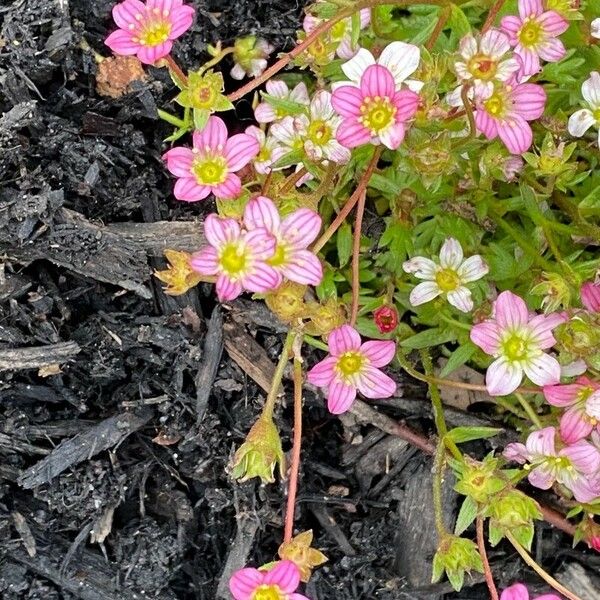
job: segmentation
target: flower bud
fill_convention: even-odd
[[[285,475],[285,459],[278,430],[271,417],[262,415],[251,428],[245,441],[235,454],[231,468],[232,477],[241,481],[245,481],[254,477],[259,477],[263,483],[272,483],[274,479],[274,468],[278,463],[281,477]]]
[[[312,529],[301,533],[294,537],[288,542],[281,544],[278,550],[279,557],[283,560],[289,560],[295,563],[300,572],[302,582],[308,582],[314,568],[323,564],[329,559],[321,552],[311,547],[313,536]]]
[[[486,458],[483,463],[466,464],[460,476],[460,479],[455,486],[455,490],[461,494],[471,497],[476,502],[482,504],[486,504],[506,486],[506,482],[495,474],[498,464],[498,460],[493,458]]]
[[[310,320],[306,327],[306,332],[310,335],[326,335],[336,328],[342,325],[346,322],[346,316],[343,308],[336,298],[329,298],[324,304],[312,303],[308,305]]]
[[[394,306],[388,305],[383,305],[374,311],[373,315],[375,324],[381,334],[386,334],[395,330],[398,325],[398,312]]]
[[[575,357],[580,357],[585,359],[595,352],[600,341],[600,331],[591,314],[581,312],[576,316],[557,328],[555,336],[560,345],[571,355]]]
[[[483,573],[483,565],[476,544],[471,540],[448,534],[442,540],[433,559],[433,567],[432,582],[434,583],[440,580],[444,571],[453,588],[458,591],[462,588],[464,580],[464,573],[473,570]]]
[[[549,273],[545,272],[542,274],[543,280],[532,288],[531,293],[540,296],[544,296],[542,303],[542,307],[545,313],[555,312],[558,308],[569,308],[571,305],[571,292],[570,287],[561,275],[557,273]]]
[[[574,545],[581,541],[585,541],[590,549],[600,552],[600,524],[596,523],[592,517],[584,517],[577,527],[574,537]]]
[[[272,292],[265,295],[265,301],[269,309],[284,323],[290,323],[296,319],[301,318],[307,313],[308,309],[304,301],[304,296],[306,292],[307,286],[288,281],[284,281],[277,289]]]

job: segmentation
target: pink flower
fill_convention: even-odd
[[[395,356],[395,341],[369,341],[362,344],[360,334],[350,325],[343,325],[330,333],[327,340],[330,355],[313,367],[307,374],[307,380],[313,385],[325,388],[330,412],[334,414],[341,414],[348,410],[356,398],[357,390],[366,398],[387,398],[393,395],[396,389],[396,383],[379,369],[390,363]]]
[[[342,70],[351,80],[335,88],[332,98],[333,107],[343,119],[337,131],[337,140],[344,146],[351,148],[367,143],[382,144],[391,149],[396,149],[403,140],[405,133],[405,122],[415,115],[419,102],[419,96],[413,91],[406,89],[400,89],[405,79],[417,68],[420,58],[419,49],[415,46],[401,42],[393,42],[384,49],[376,63],[373,54],[362,48],[353,59],[342,65]]]
[[[592,381],[586,377],[579,377],[574,384],[544,386],[543,392],[548,404],[567,409],[560,419],[560,433],[563,440],[568,443],[573,443],[588,436],[595,427],[600,434],[600,384]]]
[[[316,238],[321,228],[321,218],[316,212],[306,208],[300,208],[282,220],[273,202],[268,197],[260,196],[249,201],[244,212],[244,224],[249,231],[265,229],[276,239],[276,246],[273,255],[266,261],[279,275],[279,285],[283,277],[300,284],[317,286],[321,281],[323,276],[322,265],[314,253],[306,249]]]
[[[259,142],[249,134],[237,134],[229,138],[225,124],[219,117],[210,116],[203,130],[194,132],[193,137],[193,149],[182,147],[173,148],[163,155],[169,171],[178,178],[174,188],[174,196],[181,201],[194,202],[204,199],[212,192],[216,198],[233,199],[241,193],[241,180],[235,173],[251,161],[259,153]]]
[[[519,16],[506,16],[501,21],[501,28],[508,35],[511,45],[515,47],[515,53],[522,59],[522,76],[528,76],[538,73],[540,69],[540,58],[549,62],[556,62],[562,59],[566,53],[565,47],[557,37],[568,29],[568,21],[555,11],[544,11],[542,0],[519,0],[518,4]]]
[[[544,490],[549,489],[556,481],[564,486],[572,492],[576,500],[580,502],[590,502],[600,496],[600,481],[598,475],[600,468],[600,452],[591,443],[581,440],[574,444],[564,447],[557,451],[555,445],[556,429],[552,427],[548,427],[532,432],[528,437],[525,445],[518,443],[509,443],[504,450],[504,455],[507,459],[516,461],[522,464],[529,463],[527,470],[529,470],[528,480],[534,486]]]
[[[484,134],[486,138],[491,140],[498,136],[512,154],[522,154],[531,146],[533,139],[533,133],[528,122],[537,119],[543,114],[546,100],[546,94],[542,86],[530,83],[516,84],[505,84],[495,83],[492,89],[488,86],[475,86],[475,102],[476,106],[475,119],[477,129]]]
[[[499,600],[529,600],[529,593],[526,587],[520,583],[516,583],[503,591]],[[533,600],[561,600],[561,598],[554,594],[545,594],[532,599]]]
[[[485,352],[497,358],[489,367],[486,374],[486,386],[489,394],[494,396],[510,394],[519,386],[525,373],[537,385],[551,385],[559,382],[561,373],[559,361],[544,352],[556,343],[552,330],[566,319],[562,315],[556,314],[530,316],[525,302],[510,291],[503,291],[494,303],[493,317],[472,327],[470,336],[471,340]]]
[[[582,303],[587,310],[600,313],[600,284],[591,282],[587,282],[582,285],[580,290]]]
[[[106,38],[105,43],[115,54],[124,55],[136,55],[141,62],[147,64],[152,64],[170,53],[175,40],[191,27],[195,11],[193,7],[183,4],[183,0],[147,0],[146,4],[138,0],[126,0],[114,6],[112,12],[114,20],[119,29],[111,34]]]
[[[243,233],[237,221],[229,218],[223,219],[214,214],[206,216],[204,224],[205,237],[209,245],[193,255],[190,264],[193,269],[203,275],[216,277],[216,292],[220,301],[227,301],[235,299],[245,290],[258,293],[263,293],[274,289],[279,285],[280,277],[273,267],[267,264],[267,260],[273,256],[276,248],[276,240],[265,228],[259,228]]]
[[[229,588],[235,600],[310,600],[305,596],[295,592],[300,582],[300,571],[293,561],[286,560],[277,562],[270,570],[260,570],[252,568],[243,568],[234,573],[229,582]]]
[[[286,154],[285,150],[279,146],[277,140],[272,136],[267,137],[263,130],[253,125],[246,128],[245,133],[251,136],[259,142],[259,151],[253,162],[254,167],[257,173],[262,174],[266,174],[276,169],[272,169],[272,165],[280,158]]]
[[[266,91],[268,95],[278,100],[287,100],[298,104],[309,105],[309,97],[307,88],[305,82],[300,82],[290,91],[286,83],[280,80],[269,80],[266,84]],[[272,106],[267,98],[258,104],[254,112],[256,120],[260,123],[269,123],[285,117],[288,113]]]

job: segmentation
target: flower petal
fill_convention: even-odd
[[[569,21],[563,17],[558,12],[551,10],[549,10],[540,15],[536,22],[541,25],[546,33],[552,36],[558,36],[565,32],[569,26]]]
[[[171,26],[171,30],[169,33],[169,39],[174,40],[179,37],[189,29],[192,25],[195,13],[194,7],[187,5],[176,8],[173,11],[170,18]]]
[[[370,130],[365,127],[358,121],[348,119],[343,121],[336,131],[336,138],[339,143],[348,148],[352,148],[369,142],[372,138]]]
[[[174,175],[178,177],[185,177],[190,178],[194,159],[194,153],[189,148],[183,147],[175,147],[163,154],[162,158],[166,161],[168,170]]]
[[[560,376],[561,372],[560,365],[555,358],[544,353],[539,356],[525,361],[523,365],[523,369],[531,381],[537,385],[542,386],[560,383]]]
[[[379,133],[379,139],[382,144],[389,149],[394,150],[399,147],[403,140],[405,135],[405,126],[401,123],[395,123],[388,127],[386,130]]]
[[[529,17],[541,15],[544,9],[543,5],[542,0],[518,0],[518,9],[521,19],[525,19]]]
[[[345,324],[331,331],[328,336],[327,341],[330,353],[334,356],[339,356],[348,351],[356,351],[360,349],[361,343],[361,338],[359,334],[354,328],[349,325]]]
[[[561,41],[555,38],[550,38],[538,48],[538,55],[544,60],[548,62],[558,62],[566,55],[566,51],[565,47]]]
[[[281,284],[281,278],[274,268],[262,262],[256,262],[252,267],[251,273],[242,277],[240,281],[241,285],[248,291],[256,293],[262,293],[274,290]]]
[[[529,321],[529,327],[532,333],[535,338],[535,342],[539,348],[544,350],[550,348],[556,344],[556,340],[552,334],[552,330],[566,321],[566,317],[560,314],[556,313],[555,314],[545,315],[538,315]]]
[[[333,414],[342,414],[348,410],[356,398],[356,388],[341,381],[336,379],[331,384],[328,389],[328,409]]]
[[[500,600],[529,600],[529,594],[527,589],[522,583],[517,583],[505,589],[502,593]]]
[[[395,82],[396,89],[399,89],[401,83],[418,68],[420,60],[420,49],[415,45],[399,41],[395,41],[388,44],[384,49],[377,60],[378,64],[386,68],[392,75]]]
[[[525,83],[518,86],[511,92],[511,99],[514,103],[516,112],[527,121],[538,119],[543,114],[547,97],[543,87],[541,85]]]
[[[521,74],[524,76],[530,76],[536,74],[541,70],[541,66],[538,54],[532,49],[523,47],[520,43],[515,48],[515,54],[521,59]]]
[[[274,255],[276,248],[277,240],[269,231],[264,228],[255,228],[243,234],[243,241],[247,249],[251,254],[254,260],[264,261],[270,258]]]
[[[397,386],[396,382],[380,370],[372,366],[366,366],[361,371],[357,379],[357,386],[360,393],[367,398],[373,399],[388,398],[395,393]]]
[[[216,285],[216,291],[219,301],[231,301],[238,297],[243,291],[241,283],[238,281],[234,281],[224,274],[220,274],[217,278]]]
[[[224,182],[219,184],[212,188],[213,193],[216,198],[226,199],[233,199],[239,196],[241,189],[241,179],[235,174],[229,172]]]
[[[211,246],[207,246],[199,251],[192,255],[190,262],[192,269],[203,275],[211,276],[216,275],[219,271],[219,266],[217,252],[215,248]]]
[[[245,568],[235,572],[229,581],[229,588],[235,600],[251,600],[258,586],[262,584],[265,575],[258,570],[251,568]]]
[[[568,130],[570,134],[575,137],[580,137],[584,135],[586,131],[596,123],[596,120],[591,110],[587,109],[581,109],[570,115],[568,122]]]
[[[600,469],[600,451],[593,445],[586,441],[580,441],[560,450],[559,455],[568,457],[571,462],[577,471],[589,475],[596,475]]]
[[[452,269],[456,271],[460,267],[464,257],[462,248],[459,242],[454,238],[451,237],[446,239],[441,248],[439,256],[440,258],[440,265],[444,268]]]
[[[387,341],[371,340],[362,344],[360,351],[364,356],[368,358],[370,363],[373,367],[380,368],[390,363],[394,358],[396,349],[396,345],[394,341]]]
[[[467,287],[461,286],[455,290],[447,293],[446,297],[448,302],[457,309],[465,313],[470,312],[473,308],[473,301],[471,296],[471,292]]]
[[[142,63],[151,65],[161,58],[165,57],[171,52],[173,44],[172,40],[167,40],[154,46],[141,46],[137,53],[137,57]]]
[[[219,248],[226,244],[239,239],[241,231],[239,225],[236,220],[229,218],[221,218],[212,212],[206,218],[204,222],[204,230],[205,236],[209,244],[215,248]]]
[[[555,443],[556,429],[553,427],[546,427],[531,433],[528,437],[526,442],[526,446],[532,460],[539,460],[544,457],[552,456],[556,456]]]
[[[363,102],[363,95],[360,89],[356,87],[347,85],[342,85],[334,90],[331,101],[334,109],[343,117],[356,117],[360,115],[360,108]]]
[[[419,306],[432,300],[440,295],[441,291],[438,285],[435,281],[425,281],[425,282],[418,284],[411,292],[409,296],[409,301],[412,306]]]
[[[531,485],[540,489],[546,490],[551,488],[555,480],[555,476],[553,470],[545,463],[542,464],[532,469],[528,475],[528,479]]]
[[[282,560],[266,573],[264,579],[264,585],[277,585],[284,594],[289,594],[294,592],[297,588],[300,582],[300,573],[298,568],[295,563],[289,560]]]
[[[281,226],[281,234],[283,239],[291,246],[298,249],[308,247],[317,237],[321,228],[322,219],[319,214],[312,210],[307,208],[300,208],[285,218]]]
[[[239,170],[250,162],[258,153],[260,149],[259,142],[253,137],[244,133],[234,135],[227,140],[224,149],[224,155],[227,161],[228,170],[234,172]]]
[[[360,89],[365,96],[373,97],[377,96],[390,98],[394,96],[395,92],[395,85],[393,77],[390,71],[381,65],[376,64],[367,67],[362,76],[360,82]]]
[[[492,28],[483,34],[480,44],[481,52],[495,60],[497,60],[510,50],[510,43],[507,35],[498,29]]]
[[[498,122],[497,126],[498,134],[501,139],[509,151],[514,154],[522,154],[530,148],[533,140],[533,133],[527,121],[520,115],[515,113],[510,115],[506,120]]]
[[[473,326],[470,333],[470,340],[488,354],[494,355],[499,351],[501,342],[501,332],[496,322],[492,320],[487,320]]]
[[[566,411],[561,418],[559,430],[562,440],[568,444],[572,444],[588,436],[594,427],[585,419],[585,410],[581,407],[573,406]]]
[[[193,146],[203,151],[207,149],[221,153],[226,144],[228,135],[227,128],[224,122],[221,118],[211,115],[202,131],[195,131],[193,135]]]
[[[583,97],[590,105],[592,109],[600,108],[600,73],[593,71],[588,79],[583,83],[581,88]]]
[[[175,183],[174,188],[174,195],[176,199],[188,202],[194,202],[202,200],[208,196],[211,191],[211,187],[198,184],[195,178],[189,177],[179,178]]]
[[[509,291],[501,292],[494,303],[494,317],[497,321],[500,328],[505,329],[507,328],[513,330],[523,327],[528,322],[529,314],[527,306],[522,298]]]
[[[326,387],[330,385],[335,376],[335,371],[334,369],[338,359],[333,356],[327,356],[326,358],[315,365],[307,372],[307,380],[309,383],[318,387]]]
[[[132,23],[137,30],[139,23],[139,17],[146,14],[146,6],[139,0],[125,0],[125,1],[115,5],[112,10],[112,15],[115,22],[119,28],[127,30]]]
[[[414,276],[420,279],[431,280],[435,280],[437,269],[436,263],[430,259],[423,257],[417,256],[403,263],[402,267],[405,272],[408,273],[414,274]]]
[[[280,267],[281,274],[289,280],[299,284],[316,286],[320,284],[323,278],[323,270],[322,265],[318,257],[308,250],[295,250],[291,255],[286,263]]]
[[[523,373],[522,368],[517,364],[511,363],[502,357],[494,361],[488,368],[486,374],[486,386],[488,393],[492,396],[503,396],[511,393],[521,384]]]
[[[118,29],[112,33],[106,38],[104,43],[117,55],[128,56],[134,55],[139,51],[140,47],[139,42],[135,42],[133,41],[131,32],[122,29]]]
[[[279,233],[281,222],[279,214],[275,205],[272,200],[265,196],[258,196],[248,202],[245,208],[243,218],[245,226],[249,231],[260,227],[265,229],[271,233],[276,235]]]
[[[546,400],[551,405],[559,407],[566,407],[570,406],[576,402],[579,391],[584,387],[581,384],[575,383],[574,384],[556,385],[548,385],[543,387],[543,393]]]
[[[489,272],[489,267],[480,255],[473,255],[462,262],[460,266],[457,270],[457,274],[462,282],[465,283],[473,282],[482,278]]]
[[[369,66],[375,64],[375,60],[372,54],[367,50],[362,47],[352,59],[341,66],[343,72],[350,80],[356,83],[359,83],[364,72]]]
[[[600,312],[600,285],[592,282],[586,282],[581,286],[580,293],[582,303],[587,310],[594,312]]]

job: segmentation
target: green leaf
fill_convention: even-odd
[[[454,350],[450,356],[446,364],[440,373],[440,377],[444,378],[468,361],[473,355],[477,351],[477,347],[472,342],[468,341],[463,345]]]
[[[273,169],[277,169],[286,167],[302,162],[304,158],[304,154],[303,150],[294,150],[280,157],[272,166]]]
[[[478,510],[477,504],[470,496],[465,497],[458,514],[455,526],[454,535],[460,536],[473,523],[476,518]]]
[[[360,27],[361,23],[360,10],[353,13],[351,20],[351,44],[353,48],[357,47],[361,31]]]
[[[275,97],[264,92],[261,92],[263,99],[274,108],[286,114],[284,115],[299,115],[306,111],[306,106],[288,99]]]
[[[201,109],[193,108],[193,118],[194,126],[197,131],[202,131],[206,124],[210,115],[209,111],[205,109]]]
[[[340,227],[337,233],[337,246],[339,265],[340,267],[344,267],[349,261],[352,251],[353,238],[351,226],[345,221]]]
[[[405,348],[414,349],[420,349],[438,345],[454,340],[454,334],[450,332],[442,330],[438,328],[433,328],[418,333],[402,341],[400,345]]]
[[[512,529],[511,533],[518,542],[526,549],[530,552],[535,531],[533,523],[527,525],[523,525]]]
[[[504,538],[504,532],[499,527],[495,526],[490,522],[489,527],[489,532],[488,539],[491,546],[494,547]]]
[[[457,427],[447,432],[446,436],[457,444],[463,443],[479,439],[486,439],[497,435],[503,431],[503,429],[483,426],[477,427]]]
[[[454,35],[459,39],[470,33],[471,33],[471,26],[463,10],[454,4],[451,4],[451,11],[450,18],[448,22],[448,25]]]
[[[446,575],[454,590],[458,592],[462,589],[464,582],[464,570],[460,569],[455,571],[446,571]]]

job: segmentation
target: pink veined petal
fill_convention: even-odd
[[[405,128],[403,124],[399,122],[389,126],[386,130],[379,133],[379,140],[387,148],[394,150],[399,147],[403,140],[405,135]]]
[[[467,313],[473,309],[473,301],[471,296],[471,292],[468,288],[461,286],[455,290],[447,293],[446,297],[448,302],[453,306],[462,312]]]
[[[542,0],[518,0],[518,9],[521,20],[531,16],[536,16],[541,15],[544,10]]]
[[[594,446],[588,442],[581,440],[562,449],[559,453],[560,456],[566,456],[578,471],[587,475],[593,475],[597,474],[600,468],[600,451]]]
[[[158,60],[165,57],[171,52],[173,43],[170,39],[155,46],[141,46],[137,53],[137,56],[140,61],[145,64],[153,64]]]
[[[356,351],[360,349],[361,345],[361,338],[358,332],[353,327],[345,324],[331,331],[328,336],[327,341],[330,353],[334,356],[339,356],[344,353],[350,351]]]
[[[299,570],[295,563],[289,560],[282,560],[266,573],[264,580],[264,585],[277,585],[281,591],[287,594],[293,593],[297,588],[300,582],[300,575]]]
[[[537,385],[542,386],[560,383],[560,376],[561,372],[560,365],[555,358],[544,353],[539,356],[525,361],[523,365],[523,369],[531,381]]]
[[[213,187],[212,191],[216,198],[226,199],[233,199],[239,196],[241,189],[241,180],[235,173],[228,173],[228,174],[224,182]]]
[[[492,59],[497,60],[510,50],[510,45],[508,37],[505,33],[495,28],[491,28],[482,36],[480,44],[481,52],[486,55],[490,56]]]
[[[371,399],[388,398],[395,393],[397,386],[396,382],[380,370],[372,366],[365,366],[361,371],[357,379],[357,383],[358,391],[364,396]]]
[[[437,267],[436,263],[430,259],[418,256],[405,261],[402,266],[404,271],[412,274],[419,279],[434,280],[436,275]]]
[[[192,269],[203,275],[214,276],[219,272],[219,265],[217,252],[215,248],[211,246],[207,246],[199,251],[192,255],[190,262]]]
[[[585,410],[581,407],[573,406],[566,411],[561,418],[559,431],[563,441],[569,444],[572,444],[586,437],[591,433],[593,426],[585,418]]]
[[[573,383],[575,384],[553,385],[544,386],[543,389],[544,397],[549,404],[559,407],[566,407],[570,406],[576,402],[578,393],[583,387],[581,384]]]
[[[212,212],[206,218],[204,222],[204,231],[206,239],[210,245],[218,249],[228,243],[238,240],[241,234],[240,226],[237,221],[231,218],[221,218]]]
[[[463,261],[459,268],[457,270],[457,274],[463,283],[467,283],[476,281],[482,278],[489,272],[489,268],[487,264],[480,255],[473,255]]]
[[[522,26],[522,21],[516,16],[506,16],[501,19],[501,23],[500,25],[503,32],[507,34],[509,40],[512,45],[515,45],[517,41],[517,35]]]
[[[496,79],[500,81],[505,82],[513,78],[515,73],[520,70],[521,66],[521,62],[516,58],[509,58],[504,60],[499,63],[497,68]]]
[[[557,12],[550,10],[552,11],[547,11],[540,15],[537,21],[543,28],[546,33],[552,36],[558,36],[565,32],[569,26],[569,22]]]
[[[217,278],[216,285],[216,291],[219,301],[231,301],[238,297],[243,291],[241,283],[238,281],[234,281],[224,274],[220,274]]]
[[[480,131],[486,138],[490,140],[495,138],[498,134],[497,128],[497,124],[496,120],[491,117],[485,110],[480,109],[475,111],[475,123],[478,131]]]
[[[347,85],[343,85],[334,90],[331,101],[336,112],[343,117],[356,117],[360,115],[360,108],[363,102],[363,95],[360,89],[356,87]]]
[[[280,80],[275,80],[273,79],[266,82],[266,90],[268,94],[277,98],[282,99],[286,98],[290,94],[289,89],[287,85],[284,81]]]
[[[328,388],[328,393],[327,398],[329,411],[333,414],[341,414],[347,412],[356,398],[356,388],[343,382],[342,380],[335,379]]]
[[[517,114],[512,114],[507,119],[498,123],[497,127],[499,136],[509,151],[514,154],[522,154],[530,148],[533,140],[533,133],[527,121]]]
[[[338,359],[332,356],[327,356],[326,358],[315,365],[307,372],[307,380],[309,383],[318,387],[328,387],[331,383],[335,376],[335,371],[334,369]]]
[[[169,39],[173,40],[177,38],[187,31],[192,25],[195,13],[195,9],[191,6],[187,5],[186,6],[182,6],[174,10],[170,19],[172,26],[171,30],[169,34]]]
[[[537,119],[543,115],[547,96],[542,86],[535,84],[526,83],[517,86],[511,93],[511,98],[514,103],[513,110],[525,119],[529,121]]]
[[[310,100],[306,84],[304,82],[300,82],[291,90],[289,99],[297,103],[308,105]]]
[[[527,450],[525,445],[521,443],[510,443],[506,445],[506,446],[502,454],[506,459],[510,461],[514,461],[522,464],[526,463],[529,459],[529,453]]]
[[[241,285],[245,290],[256,293],[262,293],[275,290],[281,283],[281,277],[272,266],[262,262],[255,262],[252,267],[251,273],[243,276],[240,280]]]
[[[388,44],[383,50],[377,60],[377,64],[386,68],[392,75],[394,79],[396,88],[398,88],[402,82],[418,68],[420,60],[420,49],[415,45],[400,41],[395,41]]]
[[[510,363],[503,358],[498,358],[487,369],[485,382],[488,393],[492,396],[501,396],[510,394],[519,386],[522,380],[522,368],[516,364]]]
[[[258,196],[247,203],[244,212],[244,225],[248,230],[252,230],[261,227],[274,234],[278,234],[280,229],[281,222],[279,214],[272,200],[264,196]]]
[[[319,90],[314,95],[310,105],[310,111],[311,119],[322,119],[327,121],[333,117],[334,113],[331,101],[332,96],[331,93],[325,90]]]
[[[271,105],[266,102],[262,102],[255,108],[254,114],[256,121],[260,123],[269,123],[276,120],[277,116],[275,110]]]
[[[176,199],[188,202],[194,202],[202,200],[208,196],[211,191],[210,187],[198,184],[195,178],[189,177],[183,177],[185,178],[180,178],[175,182],[174,189],[174,195]]]
[[[549,315],[536,315],[529,323],[529,327],[532,333],[535,337],[535,342],[539,348],[544,350],[550,348],[556,344],[556,340],[552,334],[552,330],[566,321],[565,316],[558,314],[551,314]]]
[[[262,261],[269,259],[274,255],[277,245],[277,240],[267,229],[259,227],[243,233],[243,241],[247,249],[252,256],[252,259]]]
[[[126,56],[135,55],[139,50],[141,46],[140,46],[139,42],[133,42],[131,33],[122,29],[118,29],[107,37],[104,43],[116,54]]]
[[[195,154],[189,148],[183,147],[175,147],[165,153],[162,158],[166,161],[168,170],[174,175],[178,177],[190,177]]]
[[[500,350],[501,333],[496,322],[492,320],[488,320],[473,326],[470,333],[470,340],[488,354],[494,355]]]
[[[242,133],[234,135],[228,139],[225,145],[224,153],[229,171],[236,172],[249,163],[259,152],[260,146],[257,140],[248,134]]]
[[[462,37],[459,43],[459,52],[462,57],[467,61],[472,58],[477,54],[478,50],[478,46],[477,41],[473,35],[469,33]]]
[[[403,122],[412,118],[415,114],[418,108],[420,101],[420,96],[416,93],[410,90],[400,90],[393,95],[392,102],[397,109],[395,117],[396,122]]]
[[[432,300],[440,295],[441,291],[437,283],[433,281],[426,281],[417,285],[411,292],[409,296],[409,301],[412,306],[419,306]]]
[[[336,132],[336,138],[340,144],[348,148],[353,148],[369,142],[372,138],[370,130],[357,121],[348,119],[343,121]]]
[[[251,600],[257,587],[262,584],[265,575],[258,570],[251,568],[245,568],[235,572],[229,581],[229,588],[235,600]]]
[[[566,54],[566,50],[562,42],[555,38],[549,38],[546,42],[539,46],[538,51],[539,56],[544,60],[548,62],[559,62]]]
[[[515,53],[521,58],[522,64],[522,75],[527,76],[537,74],[541,68],[539,57],[537,53],[532,49],[523,47],[522,45],[518,44],[515,48]]]
[[[582,302],[586,309],[593,312],[600,312],[600,284],[595,284],[592,282],[586,282],[581,287],[580,293]]]
[[[309,285],[316,286],[320,284],[323,278],[323,269],[320,260],[311,252],[307,250],[294,250],[291,254],[287,262],[279,268],[282,275],[291,281],[304,285]]]
[[[307,248],[317,237],[321,228],[322,220],[319,214],[312,210],[307,208],[300,208],[292,213],[283,220],[281,227],[281,234],[283,239],[291,246],[298,249]]]
[[[509,291],[505,291],[500,293],[494,304],[494,316],[501,329],[509,328],[512,329],[517,329],[527,324],[529,317],[529,312],[527,306],[522,298]]]
[[[556,429],[553,427],[548,427],[532,432],[528,437],[526,443],[526,448],[533,460],[539,460],[543,457],[556,456],[555,443]]]
[[[136,31],[139,26],[139,22],[136,18],[137,15],[146,15],[146,6],[139,0],[125,0],[125,1],[115,5],[112,10],[112,15],[114,20],[118,27],[125,30],[129,30],[129,25],[133,23]]]
[[[360,89],[365,96],[373,97],[377,96],[391,98],[395,95],[395,84],[394,79],[390,71],[385,67],[376,64],[368,67],[363,74],[360,81]]]
[[[362,344],[360,351],[369,361],[372,366],[378,368],[382,367],[390,363],[395,356],[396,346],[395,342],[390,340],[388,341],[371,340]]]
[[[528,476],[528,479],[531,485],[540,489],[546,490],[551,488],[555,480],[555,475],[551,468],[545,463],[542,464],[532,469]]]
[[[563,470],[559,474],[559,481],[573,492],[574,497],[578,502],[587,503],[596,500],[600,495],[600,484],[598,479],[591,479],[587,476],[574,472]]]
[[[361,48],[353,58],[341,66],[343,72],[352,82],[359,83],[364,72],[369,66],[375,64],[375,60],[372,54],[368,50]]]
[[[517,583],[507,588],[502,592],[500,600],[529,600],[529,594],[527,588],[523,584]]]
[[[194,132],[193,137],[193,146],[203,151],[207,148],[214,152],[216,152],[220,155],[225,147],[228,135],[227,128],[224,122],[221,118],[214,116],[210,116],[203,130]]]
[[[459,242],[454,238],[450,237],[445,240],[440,250],[440,265],[444,268],[448,268],[456,270],[461,266],[464,256],[462,248]]]

